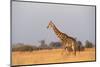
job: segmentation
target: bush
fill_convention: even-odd
[[[12,51],[29,51],[38,50],[40,49],[35,46],[27,45],[17,45],[19,44],[15,45],[12,49]]]

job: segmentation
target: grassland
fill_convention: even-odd
[[[96,60],[95,57],[95,48],[90,48],[86,49],[84,51],[78,52],[77,51],[77,55],[75,56],[71,54],[68,56],[64,54],[64,55],[61,54],[62,50],[63,49],[58,49],[46,50],[42,50],[29,52],[25,51],[27,52],[23,52],[15,51],[17,52],[12,52],[12,65],[20,65],[35,64],[40,64],[55,63],[59,63],[68,62],[72,62],[87,61],[95,61]]]

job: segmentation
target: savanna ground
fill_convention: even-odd
[[[64,54],[64,55],[61,54],[62,50],[63,49],[59,49],[45,50],[41,50],[29,52],[25,51],[27,52],[23,52],[15,51],[17,52],[12,52],[12,65],[25,65],[29,64],[27,65],[32,64],[40,64],[55,63],[59,63],[68,62],[72,62],[87,61],[95,61],[96,60],[95,57],[95,48],[89,48],[87,49],[83,50],[85,51],[78,52],[78,50],[76,56],[72,55],[74,54],[71,54],[68,56]]]

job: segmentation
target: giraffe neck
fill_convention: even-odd
[[[59,31],[55,25],[53,25],[53,30],[56,35],[59,36],[59,34],[63,33]]]
[[[53,23],[52,29],[53,27],[53,30],[56,35],[60,40],[62,42],[68,38],[70,37],[66,34],[60,31],[59,32],[59,28],[58,30],[57,28]]]

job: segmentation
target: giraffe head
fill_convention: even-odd
[[[52,21],[50,21],[47,27],[47,29],[50,28],[52,28],[54,25]]]

